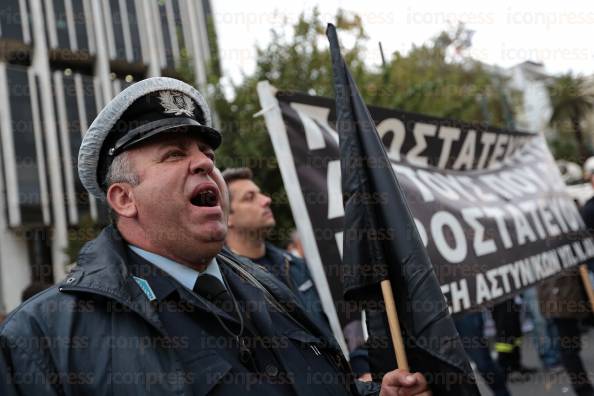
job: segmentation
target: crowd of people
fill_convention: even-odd
[[[456,326],[463,340],[467,354],[475,364],[478,371],[496,396],[510,395],[508,382],[533,381],[540,368],[525,366],[522,359],[523,331],[525,323],[531,323],[531,338],[538,355],[542,370],[549,374],[556,375],[565,371],[577,396],[593,396],[594,392],[588,371],[584,366],[580,353],[582,349],[582,334],[588,332],[592,325],[592,310],[578,268],[573,268],[559,275],[489,308],[459,315],[456,319]],[[580,208],[586,226],[590,231],[594,230],[594,196]],[[583,180],[594,186],[594,156],[585,162],[583,169]],[[491,320],[496,330],[493,338],[489,340],[485,335],[485,322]],[[493,359],[493,349],[496,353],[497,358]]]

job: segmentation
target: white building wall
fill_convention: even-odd
[[[26,241],[18,236],[15,232],[9,229],[6,217],[7,209],[4,195],[0,193],[0,313],[14,309],[20,302],[20,294],[22,290],[29,282],[31,273],[27,251]],[[0,187],[5,185],[3,163],[3,153],[0,153]],[[3,105],[3,100],[0,100],[0,109],[6,109]],[[6,118],[2,111],[0,110],[0,117]]]
[[[546,86],[549,76],[546,72],[544,66],[528,62],[524,62],[509,69],[511,76],[510,86],[515,89],[521,91],[523,96],[523,112],[519,116],[517,120],[517,128],[534,132],[541,132],[546,133],[551,132],[548,124],[552,111],[549,93]]]
[[[53,225],[52,254],[54,280],[62,279],[65,274],[65,268],[68,258],[66,254],[66,249],[68,245],[65,201],[63,193],[62,166],[59,156],[56,110],[54,108],[50,68],[45,38],[45,31],[43,27],[44,15],[40,2],[35,1],[30,3],[31,7],[32,24],[35,47],[31,69],[39,76],[41,101],[43,105],[43,115],[44,123],[42,130],[45,135],[47,147],[46,158],[49,171],[52,195],[51,200]]]

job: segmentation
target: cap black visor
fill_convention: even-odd
[[[109,150],[108,155],[114,157],[123,152],[159,134],[169,132],[196,133],[207,143],[214,149],[219,147],[222,139],[220,132],[212,128],[202,125],[194,119],[186,117],[175,117],[162,119],[145,124],[130,131],[124,136],[118,140],[114,146]]]

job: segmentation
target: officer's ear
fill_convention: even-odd
[[[120,217],[132,218],[136,216],[138,212],[132,187],[129,183],[122,182],[120,183],[114,183],[110,185],[106,193],[107,202],[114,212]]]

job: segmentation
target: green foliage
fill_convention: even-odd
[[[594,95],[585,78],[581,76],[575,76],[569,73],[553,79],[548,87],[553,109],[550,121],[551,126],[555,127],[561,136],[571,131],[574,135],[576,143],[572,154],[577,162],[581,163],[592,154],[592,150],[587,143],[582,128],[582,123],[588,113],[591,113],[594,108]],[[568,147],[568,143],[564,144]]]
[[[103,227],[103,226],[94,222],[90,216],[85,216],[79,219],[79,224],[74,227],[70,227],[68,231],[68,246],[66,249],[66,253],[69,257],[68,265],[76,261],[80,250],[86,242],[97,237]]]
[[[207,15],[207,31],[209,47],[210,51],[209,72],[209,77],[214,78],[213,82],[218,82],[219,77],[220,79],[222,73],[220,63],[218,43],[214,21],[212,15]]]
[[[228,102],[219,97],[216,103],[216,110],[220,118],[224,139],[224,143],[217,153],[218,166],[222,169],[229,167],[247,166],[253,169],[256,181],[264,191],[273,197],[273,210],[278,223],[275,231],[270,240],[282,246],[288,241],[290,232],[294,226],[275,155],[262,117],[253,118],[253,114],[259,111],[260,107],[256,93],[256,86],[259,81],[266,80],[280,90],[301,91],[314,95],[333,96],[332,71],[330,56],[326,46],[325,26],[316,10],[308,19],[303,14],[290,33],[283,30],[273,30],[271,43],[265,48],[257,48],[257,65],[254,73],[246,77],[240,85],[233,87],[234,99]],[[352,39],[353,45],[345,50],[345,58],[357,80],[364,79],[370,74],[364,65],[365,53],[363,45],[366,37],[359,17],[338,12],[335,23],[338,28]]]
[[[504,126],[508,124],[505,112],[507,105],[503,88],[505,81],[487,71],[481,63],[468,59],[453,61],[448,60],[448,53],[453,47],[459,47],[457,43],[466,34],[462,24],[461,25],[451,32],[443,32],[430,42],[420,46],[415,46],[408,54],[394,53],[382,78],[371,79],[371,84],[364,88],[370,99],[368,103],[436,116],[451,118],[472,122],[488,122],[495,125]],[[374,95],[369,93],[378,92]]]
[[[460,25],[451,31],[439,33],[430,43],[413,48],[408,54],[394,53],[382,69],[369,66],[368,38],[359,16],[339,10],[334,21],[343,45],[342,54],[367,104],[395,108],[437,116],[449,117],[472,122],[488,122],[501,126],[507,125],[502,81],[493,77],[480,63],[465,59],[456,62],[448,60],[448,52],[453,47],[459,50],[470,46],[470,32]],[[233,100],[227,101],[219,95],[215,95],[215,106],[220,119],[225,142],[216,154],[220,168],[243,166],[251,167],[262,190],[273,196],[273,209],[278,222],[275,242],[283,246],[289,237],[288,232],[293,225],[289,207],[273,150],[262,117],[252,118],[260,109],[256,91],[258,81],[267,80],[279,90],[304,92],[309,94],[334,97],[332,68],[325,32],[326,26],[316,9],[308,16],[302,14],[289,33],[285,29],[271,30],[271,43],[266,48],[257,48],[257,64],[254,73],[245,76],[241,84],[233,87]]]
[[[553,155],[555,159],[560,160],[564,160],[572,162],[580,163],[580,160],[578,152],[578,146],[575,139],[571,136],[568,137],[569,133],[560,133],[559,135],[549,141],[549,146]]]

